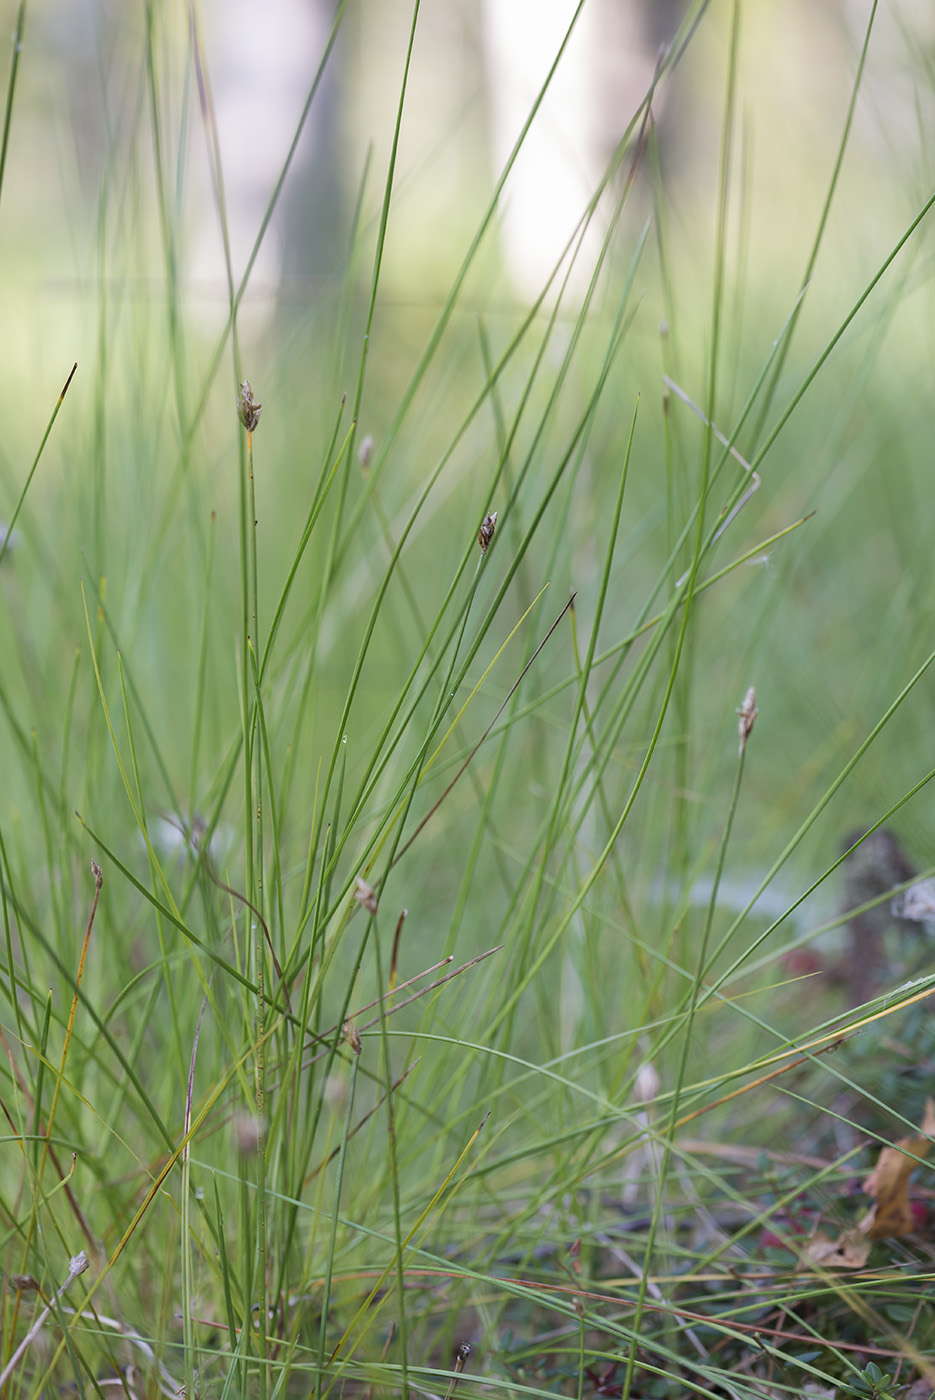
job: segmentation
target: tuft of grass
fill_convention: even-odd
[[[921,249],[934,198],[928,184],[910,212],[863,192],[861,239],[838,208],[870,156],[859,144],[862,95],[878,81],[876,4],[853,57],[826,166],[802,179],[810,223],[778,264],[762,221],[787,219],[788,189],[761,191],[747,74],[762,60],[742,6],[689,5],[545,286],[529,308],[504,295],[497,215],[581,10],[579,5],[505,166],[476,208],[444,293],[401,296],[394,231],[423,188],[407,144],[426,17],[415,0],[401,36],[388,148],[345,174],[354,209],[332,276],[311,293],[289,288],[264,322],[252,279],[263,242],[292,186],[302,132],[360,17],[339,3],[243,267],[236,265],[207,31],[154,5],[98,59],[108,140],[94,213],[73,216],[86,349],[48,416],[72,348],[37,402],[11,397],[26,448],[0,460],[8,524],[1,544],[0,1098],[8,1130],[0,1166],[3,1237],[2,1382],[7,1394],[38,1397],[53,1387],[199,1396],[753,1396],[898,1394],[935,1371],[928,1234],[875,1241],[861,1268],[814,1264],[814,1236],[858,1234],[868,1203],[859,1188],[879,1149],[918,1131],[930,1085],[926,935],[882,922],[872,1001],[852,1006],[855,916],[835,890],[862,850],[850,830],[898,832],[921,879],[930,874],[931,520],[923,375],[931,282]],[[704,74],[721,137],[687,183],[672,169],[656,111],[685,75]],[[0,220],[34,217],[14,200],[23,68],[40,84],[52,60],[23,46],[25,3],[18,8],[0,158]],[[206,186],[216,224],[224,303],[203,302],[187,274],[192,211]],[[915,186],[925,186],[924,122],[911,143]],[[902,876],[882,879],[867,903],[884,911]],[[922,1158],[912,1192],[921,1215],[931,1194]],[[921,65],[911,76],[924,104],[932,83]]]

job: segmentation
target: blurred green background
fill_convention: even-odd
[[[0,215],[3,265],[0,373],[9,405],[0,453],[0,489],[9,515],[49,412],[73,360],[80,366],[18,523],[19,543],[3,565],[4,767],[8,812],[29,827],[36,816],[35,745],[64,801],[118,843],[123,799],[111,760],[85,647],[63,775],[65,704],[76,648],[86,642],[80,587],[104,590],[113,635],[161,746],[174,791],[153,771],[152,806],[189,815],[211,803],[238,727],[235,377],[224,344],[228,291],[198,83],[211,85],[237,280],[283,167],[336,10],[282,2],[257,15],[252,7],[34,6],[27,18]],[[735,740],[733,709],[754,682],[762,711],[734,850],[736,890],[751,887],[932,646],[931,239],[924,222],[836,347],[761,466],[762,485],[717,545],[718,566],[812,511],[809,523],[705,594],[663,743],[672,761],[641,796],[637,826],[672,830],[678,806],[692,859],[675,872],[657,843],[647,871],[637,835],[626,846],[647,923],[689,889],[719,829]],[[593,607],[600,556],[594,533],[609,509],[633,408],[641,395],[620,555],[611,584],[613,626],[623,636],[655,583],[672,537],[663,515],[663,369],[698,403],[705,400],[720,137],[731,7],[588,4],[542,124],[546,188],[591,190],[634,116],[663,46],[686,19],[698,22],[654,99],[654,157],[640,160],[574,365],[549,431],[534,444],[531,480],[544,479],[595,377],[615,302],[644,228],[647,242],[633,274],[630,323],[569,501],[556,557],[551,534],[532,544],[503,629],[549,576],[551,610],[574,587],[582,629]],[[353,390],[383,188],[412,14],[408,4],[348,4],[239,312],[240,364],[265,408],[256,441],[262,633],[281,586],[344,393]],[[542,7],[524,54],[502,51],[522,7],[427,3],[419,17],[359,426],[380,450],[499,174],[522,84],[543,55],[574,7]],[[831,178],[871,7],[764,2],[743,10],[715,420],[728,433],[795,303]],[[287,617],[273,703],[296,827],[308,829],[319,755],[331,740],[369,599],[409,505],[486,382],[480,327],[496,360],[583,209],[586,195],[554,212],[537,243],[518,244],[523,190],[537,185],[520,161],[471,267],[436,355],[394,437],[378,488],[380,512],[365,509],[310,659],[301,652],[317,609],[309,559]],[[749,460],[931,189],[933,20],[927,6],[882,6],[874,27],[844,165],[793,341],[765,423],[755,408],[737,443]],[[870,750],[780,878],[787,903],[837,857],[843,833],[874,820],[928,769],[932,681],[926,678]],[[407,548],[405,571],[420,597],[442,586],[452,532],[482,517],[499,435],[489,402],[461,438]],[[347,759],[353,775],[407,668],[419,630],[407,601],[394,591],[355,705]],[[539,773],[513,786],[509,828],[517,850],[551,777],[536,735],[563,720],[560,698],[530,720],[525,739]],[[460,817],[453,800],[412,873],[447,919],[452,880],[440,857]],[[676,473],[694,479],[704,426],[673,396],[669,412]],[[915,863],[928,866],[933,848],[932,800],[923,792],[894,822]],[[498,388],[509,418],[553,299],[549,296]],[[201,772],[191,773],[199,639],[206,625],[208,676]],[[613,755],[623,792],[635,771],[660,692],[652,689],[630,746]],[[627,154],[595,220],[599,235],[633,162]],[[562,305],[553,348],[569,333],[584,274]],[[536,687],[568,677],[566,656],[538,665]],[[147,84],[147,22],[155,32],[156,111]],[[539,426],[533,412],[513,446],[517,462]],[[104,682],[116,686],[113,651],[103,649]],[[489,681],[490,707],[514,677]],[[834,912],[834,891],[815,906],[815,919]],[[217,558],[206,582],[213,512]],[[205,68],[192,62],[192,22]],[[316,724],[293,728],[311,703]]]

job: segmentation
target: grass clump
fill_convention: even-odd
[[[934,1373],[928,1216],[925,917],[885,914],[900,887],[923,901],[930,845],[926,702],[931,652],[926,441],[913,372],[930,285],[920,252],[933,195],[908,214],[867,211],[874,262],[862,269],[842,220],[862,93],[874,78],[874,15],[861,42],[796,267],[759,265],[756,165],[743,143],[746,48],[740,7],[697,4],[663,54],[561,259],[531,308],[508,301],[495,247],[498,212],[529,127],[474,218],[462,259],[430,317],[386,288],[387,250],[410,169],[401,170],[421,11],[412,7],[386,154],[363,171],[346,246],[313,300],[291,290],[259,329],[250,277],[349,18],[339,5],[249,257],[235,263],[205,35],[155,8],[101,65],[112,122],[93,235],[79,252],[87,350],[25,472],[3,461],[0,484],[9,503],[0,685],[6,802],[0,810],[2,1088],[3,1386],[29,1397],[69,1383],[85,1394],[294,1395],[737,1396],[918,1394]],[[678,74],[718,51],[718,152],[698,169],[699,200],[670,174],[653,112]],[[206,312],[186,275],[188,209],[199,182],[211,190],[228,294]],[[916,1164],[900,1231],[869,1224],[866,1174],[893,1143]],[[828,877],[876,848],[893,831],[910,852],[843,905]],[[0,172],[16,149],[17,39]],[[123,46],[135,56],[140,85],[121,88]]]

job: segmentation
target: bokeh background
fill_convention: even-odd
[[[234,539],[237,481],[233,369],[211,367],[227,321],[228,283],[198,83],[211,87],[235,281],[243,275],[337,20],[332,47],[242,299],[239,361],[265,406],[259,491],[261,593],[274,597],[296,512],[354,373],[412,16],[410,4],[271,0],[262,9],[240,2],[194,6],[36,5],[27,13],[0,214],[1,375],[10,412],[0,445],[0,488],[8,514],[71,361],[80,367],[23,512],[18,570],[6,574],[6,627],[33,661],[7,676],[9,711],[26,734],[34,701],[41,743],[60,749],[62,720],[43,700],[65,690],[84,627],[79,581],[106,590],[110,618],[172,759],[185,778],[194,689],[191,661],[205,614],[190,603],[202,580],[212,511],[222,543]],[[850,327],[761,466],[762,486],[725,538],[721,562],[814,510],[808,526],[743,569],[706,600],[697,651],[685,664],[692,734],[673,726],[668,745],[689,752],[681,800],[702,851],[721,809],[735,704],[754,681],[762,713],[737,897],[754,881],[932,647],[931,240],[924,222]],[[661,53],[680,35],[685,47],[653,97],[657,173],[640,163],[605,268],[601,325],[644,231],[646,245],[634,275],[634,315],[606,409],[581,474],[574,529],[553,581],[555,596],[575,586],[585,617],[598,581],[593,543],[636,394],[643,395],[629,505],[632,542],[613,586],[620,631],[634,618],[666,552],[659,512],[665,366],[695,402],[703,401],[710,344],[718,170],[732,7],[588,0],[477,254],[437,358],[393,444],[385,507],[392,518],[427,476],[484,380],[478,325],[500,349],[541,290],[640,107]],[[926,3],[766,1],[742,9],[716,418],[728,433],[795,304],[826,198],[871,15],[874,21],[846,156],[782,380],[765,423],[755,413],[737,445],[749,459],[932,189],[935,15]],[[545,0],[425,1],[416,29],[360,428],[380,445],[575,8]],[[925,680],[823,817],[778,898],[789,899],[836,858],[843,833],[874,820],[926,770],[933,695]],[[483,515],[476,472],[498,449],[489,415],[463,438],[411,544],[416,570],[436,567],[444,522]],[[218,742],[236,726],[236,554],[222,547],[209,615]],[[326,618],[316,662],[332,711],[345,687],[352,629]],[[342,619],[354,616],[383,564],[376,521],[366,520],[362,557],[341,581]],[[630,160],[626,157],[591,228],[559,316],[569,326]],[[931,864],[935,821],[925,793],[896,820],[917,867]],[[400,640],[385,639],[386,673],[369,675],[361,726],[372,723],[394,688]],[[698,462],[704,430],[689,409],[673,399],[670,420],[686,473]],[[8,790],[25,803],[34,776],[12,765]],[[155,107],[148,78],[147,25],[154,24]],[[585,386],[596,362],[585,348],[576,371]],[[85,796],[77,767],[68,778],[74,806]],[[814,917],[834,911],[833,890]],[[191,59],[195,31],[204,71]],[[654,900],[664,869],[646,887]]]

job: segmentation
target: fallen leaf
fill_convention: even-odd
[[[869,1238],[858,1230],[852,1230],[842,1234],[836,1241],[819,1231],[802,1247],[799,1268],[836,1268],[857,1269],[865,1266],[870,1250]]]
[[[876,1166],[864,1185],[864,1193],[874,1198],[875,1203],[858,1225],[858,1229],[870,1239],[898,1237],[911,1233],[916,1226],[916,1216],[908,1195],[909,1179],[918,1162],[928,1154],[935,1131],[935,1102],[931,1098],[927,1100],[921,1133],[901,1139],[894,1146],[882,1148]]]

